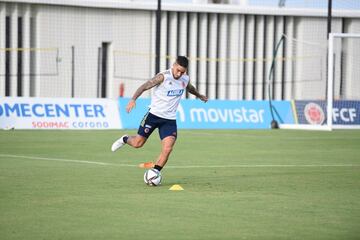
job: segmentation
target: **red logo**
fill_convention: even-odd
[[[304,110],[304,114],[306,119],[308,123],[312,124],[316,125],[315,124],[319,125],[323,123],[325,119],[325,115],[323,109],[318,104],[314,103],[309,103],[305,106]]]

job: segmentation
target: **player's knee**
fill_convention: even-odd
[[[143,139],[137,138],[135,140],[134,138],[133,145],[131,145],[135,148],[140,148],[144,145],[145,141]]]

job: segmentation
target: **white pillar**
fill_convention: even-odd
[[[6,28],[5,30],[6,22],[6,7],[5,3],[0,3],[0,97],[6,96],[5,95],[5,53],[6,55],[5,46],[6,48],[5,43]]]
[[[41,81],[40,70],[40,66],[41,58],[40,60],[41,55],[40,55],[39,51],[34,51],[34,60],[33,58],[34,63],[32,64],[33,70],[32,69],[33,79],[33,90],[34,88],[33,96],[36,97],[41,97]],[[33,46],[30,46],[35,49],[40,47],[40,38],[39,36],[40,22],[38,19],[41,17],[39,13],[35,10],[33,14],[34,21],[33,22],[33,30],[32,34],[33,40]]]
[[[151,17],[151,33],[150,31],[151,37],[150,52],[151,54],[149,63],[150,65],[150,78],[154,76],[156,74],[155,71],[156,53],[156,49],[155,45],[156,39],[156,11],[153,11]],[[152,91],[147,91],[150,92]]]
[[[177,37],[179,42],[178,44],[177,55],[187,56],[187,14],[182,12],[181,12],[179,13],[178,14],[178,33],[179,33]],[[182,98],[186,98],[186,94],[184,94],[183,93]]]
[[[229,16],[229,24],[228,37],[229,41],[228,48],[229,48],[228,53],[229,62],[228,63],[228,94],[227,98],[231,100],[237,100],[239,97],[239,86],[238,84],[240,76],[239,75],[239,66],[240,60],[239,51],[242,45],[240,45],[240,37],[239,33],[240,29],[240,15],[236,14]]]
[[[264,40],[265,42],[264,35],[264,31],[265,17],[263,16],[257,16],[256,19],[256,39],[254,39],[256,51],[255,59],[256,57],[256,59],[254,63],[255,65],[255,77],[254,81],[255,93],[254,99],[257,100],[262,100],[263,98],[263,91],[265,82],[264,79],[264,68],[263,70],[264,62]]]
[[[17,96],[17,89],[18,83],[17,85],[18,76],[17,78],[18,72],[17,74],[18,67],[17,69],[18,63],[17,59],[18,51],[18,8],[17,4],[13,4],[11,7],[10,14],[10,46],[11,50],[10,53],[10,96],[14,96],[13,97]]]
[[[228,74],[227,67],[229,64],[227,53],[228,39],[228,23],[227,14],[220,14],[218,19],[219,23],[219,36],[220,34],[218,46],[219,44],[219,63],[218,61],[219,66],[218,79],[219,83],[218,88],[218,98],[221,99],[229,99],[229,94],[230,90],[229,85],[229,78]]]
[[[197,56],[197,50],[198,46],[197,44],[198,38],[197,34],[198,30],[198,26],[197,24],[198,18],[196,13],[189,13],[189,21],[188,25],[189,29],[189,37],[188,35],[189,41],[189,70],[190,82],[195,88],[198,81],[197,76],[197,65],[198,61]],[[191,94],[189,94],[189,95],[190,100],[195,98],[195,96]]]
[[[169,44],[168,48],[169,50],[167,58],[168,58],[168,64],[167,68],[170,68],[173,64],[176,58],[177,52],[177,37],[178,39],[177,33],[177,29],[178,25],[177,20],[177,13],[175,12],[170,12],[169,15],[168,23],[169,25],[169,30],[168,34],[169,38],[168,43]]]
[[[30,10],[30,6],[29,4],[25,4],[24,8],[23,21],[23,49],[24,47],[23,56],[23,63],[22,67],[23,67],[22,71],[23,75],[22,78],[23,82],[22,87],[22,92],[24,97],[29,97],[30,95],[30,43],[30,15],[31,17]]]
[[[343,89],[344,96],[340,96],[345,100],[354,99],[360,99],[360,83],[359,79],[360,73],[360,37],[354,37],[348,38],[342,38],[342,44],[341,49],[342,53],[345,53],[343,59],[343,72],[342,76],[344,83]],[[345,33],[355,33],[360,34],[360,21],[353,19],[347,22],[345,26]],[[338,42],[339,40],[335,41]]]
[[[108,66],[106,70],[107,88],[106,90],[107,94],[107,98],[113,99],[112,98],[116,99],[117,98],[116,89],[114,89],[114,80],[113,75],[114,69],[113,44],[110,42],[109,41],[107,52],[107,60]],[[76,84],[79,81],[76,81],[76,74],[74,80]],[[76,89],[75,87],[75,89],[74,89],[76,94]],[[73,97],[76,97],[76,95],[75,93],[75,96]]]
[[[160,49],[160,71],[163,71],[167,69],[166,63],[167,49],[167,23],[168,25],[167,18],[167,12],[162,12],[161,17],[161,30]]]
[[[239,32],[239,50],[238,54],[239,58],[238,67],[239,71],[238,86],[238,95],[237,99],[242,100],[244,100],[245,79],[244,77],[245,61],[244,63],[245,55],[245,47],[244,49],[245,43],[245,29],[246,31],[245,24],[245,15],[240,15]]]
[[[246,48],[245,73],[245,100],[253,100],[253,86],[254,76],[253,72],[254,68],[254,42],[255,20],[255,16],[253,15],[250,15],[246,16]]]
[[[209,19],[209,27],[208,52],[209,56],[208,67],[208,71],[207,69],[208,74],[207,78],[208,84],[208,97],[212,99],[215,99],[216,95],[216,83],[217,77],[216,66],[218,61],[217,56],[217,39],[218,35],[217,28],[217,14],[210,14]]]
[[[187,14],[185,13],[180,13],[178,14],[179,18],[179,37],[178,35],[179,40],[179,44],[177,52],[178,52],[178,55],[181,55],[186,56],[187,54]]]
[[[286,41],[285,56],[285,63],[284,68],[285,66],[284,72],[285,70],[284,83],[284,100],[289,100],[293,99],[293,77],[292,79],[293,73],[293,58],[294,46],[293,41]],[[286,22],[286,34],[289,38],[293,38],[294,32],[294,18],[292,17],[287,17]]]
[[[200,13],[198,16],[200,21],[199,28],[199,47],[199,65],[198,74],[199,78],[198,79],[199,83],[198,85],[198,89],[201,93],[206,94],[207,68],[207,40],[208,42],[207,36],[207,32],[208,18],[206,13]]]
[[[275,85],[273,94],[273,98],[276,100],[281,100],[282,94],[282,87],[283,59],[283,44],[281,44],[278,50],[277,55],[277,59],[275,62],[275,68],[274,83]],[[275,18],[276,34],[276,43],[280,40],[284,32],[283,31],[284,25],[284,21],[282,16],[280,16]]]
[[[275,30],[274,23],[274,16],[266,16],[266,47],[265,45],[266,50],[266,54],[265,59],[266,57],[265,64],[265,80],[266,84],[265,89],[265,93],[264,95],[266,100],[270,99],[269,98],[269,86],[271,89],[271,93],[272,91],[272,82],[268,82],[270,81],[269,76],[272,63],[273,54],[274,48],[274,37],[274,28]]]

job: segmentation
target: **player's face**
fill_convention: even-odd
[[[172,70],[173,77],[176,79],[178,79],[186,72],[186,68],[176,63],[174,63]]]

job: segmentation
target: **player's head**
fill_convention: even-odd
[[[186,70],[188,67],[188,61],[187,57],[183,56],[178,56],[176,59],[176,63],[181,66],[185,68]]]
[[[184,56],[178,56],[176,59],[175,63],[173,65],[172,71],[174,79],[178,79],[187,71],[188,65],[188,59]]]

